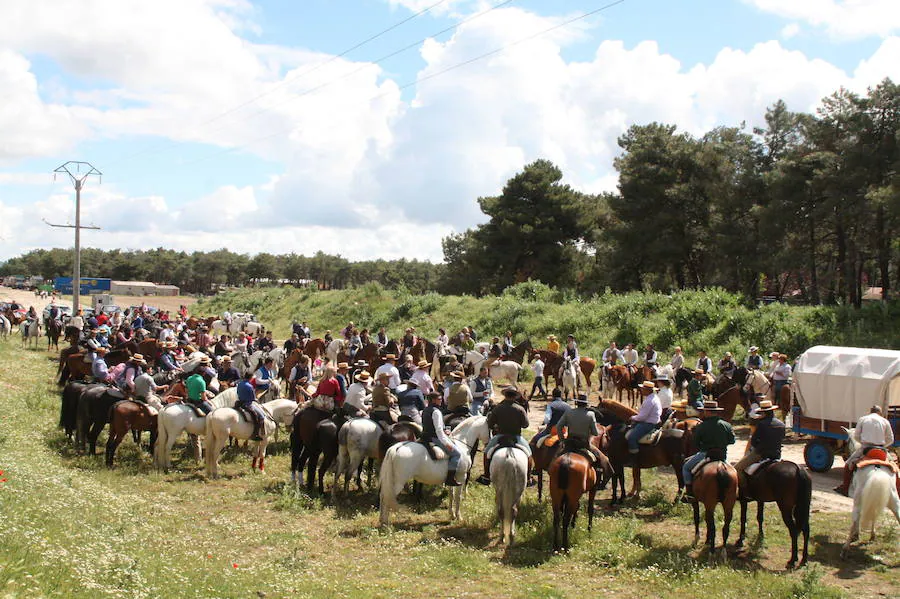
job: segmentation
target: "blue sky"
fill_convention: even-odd
[[[697,133],[719,124],[759,123],[767,105],[782,97],[796,110],[813,110],[819,98],[843,85],[858,91],[900,71],[900,3],[887,0],[684,0],[628,0],[589,18],[526,43],[516,41],[606,3],[583,0],[516,0],[437,37],[433,35],[502,1],[448,0],[340,59],[331,58],[438,0],[162,0],[152,5],[134,0],[60,0],[58,4],[0,1],[10,25],[0,35],[0,84],[10,92],[0,125],[8,133],[0,149],[0,260],[30,248],[71,245],[63,231],[48,230],[40,221],[72,218],[72,186],[52,183],[48,172],[67,159],[89,160],[105,173],[101,186],[91,181],[85,194],[85,220],[102,225],[103,233],[86,233],[87,243],[107,247],[165,247],[311,253],[319,249],[356,258],[404,256],[440,260],[440,237],[481,222],[475,198],[498,191],[504,181],[527,162],[545,156],[560,164],[572,185],[590,191],[615,189],[615,140],[629,125],[658,119]],[[503,53],[416,85],[415,80],[512,43]],[[375,66],[373,61],[421,39],[430,40]],[[82,14],[74,31],[64,15]]]

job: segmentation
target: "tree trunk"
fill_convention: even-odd
[[[882,301],[888,301],[889,297],[890,279],[889,266],[890,268],[890,254],[887,241],[888,236],[886,230],[884,207],[879,205],[876,212],[876,242],[877,260],[880,273],[880,281],[882,289]]]
[[[820,296],[819,291],[816,258],[816,253],[817,249],[815,233],[815,226],[816,222],[814,217],[811,214],[808,220],[808,237],[809,245],[808,266],[810,274],[810,295],[808,296],[811,303],[816,304],[820,304]]]

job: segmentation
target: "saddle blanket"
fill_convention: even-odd
[[[765,459],[748,466],[745,470],[745,475],[751,476],[755,474],[761,468],[765,465],[772,463],[782,461],[779,459]]]

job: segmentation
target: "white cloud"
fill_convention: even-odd
[[[746,0],[762,10],[792,20],[802,20],[815,27],[823,28],[834,38],[854,39],[873,36],[884,37],[900,32],[900,3],[896,0]]]
[[[782,39],[788,40],[794,37],[799,34],[800,30],[800,26],[796,23],[789,23],[782,28],[780,34]]]

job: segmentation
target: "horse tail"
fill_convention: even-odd
[[[390,510],[397,509],[399,506],[396,500],[396,496],[394,492],[395,482],[395,473],[394,460],[396,456],[396,449],[400,445],[394,445],[386,452],[379,474],[379,490],[380,506],[382,511],[386,509]]]
[[[718,501],[724,504],[726,492],[731,484],[732,479],[727,468],[726,468],[724,464],[720,464],[716,473],[716,479],[718,490]]]
[[[338,432],[337,440],[339,446],[346,446],[348,441],[349,426],[342,426]]]
[[[558,471],[558,486],[563,492],[563,502],[566,502],[566,489],[568,488],[570,471],[571,462],[567,457],[560,460],[560,465]]]
[[[811,479],[808,473],[798,466],[796,475],[797,485],[797,499],[793,511],[794,519],[800,531],[808,531],[811,505],[812,485]]]
[[[873,466],[868,477],[861,489],[856,492],[860,494],[859,530],[867,530],[873,528],[881,514],[889,503],[895,482],[895,474],[886,472],[879,466]],[[857,472],[857,477],[861,474]]]

